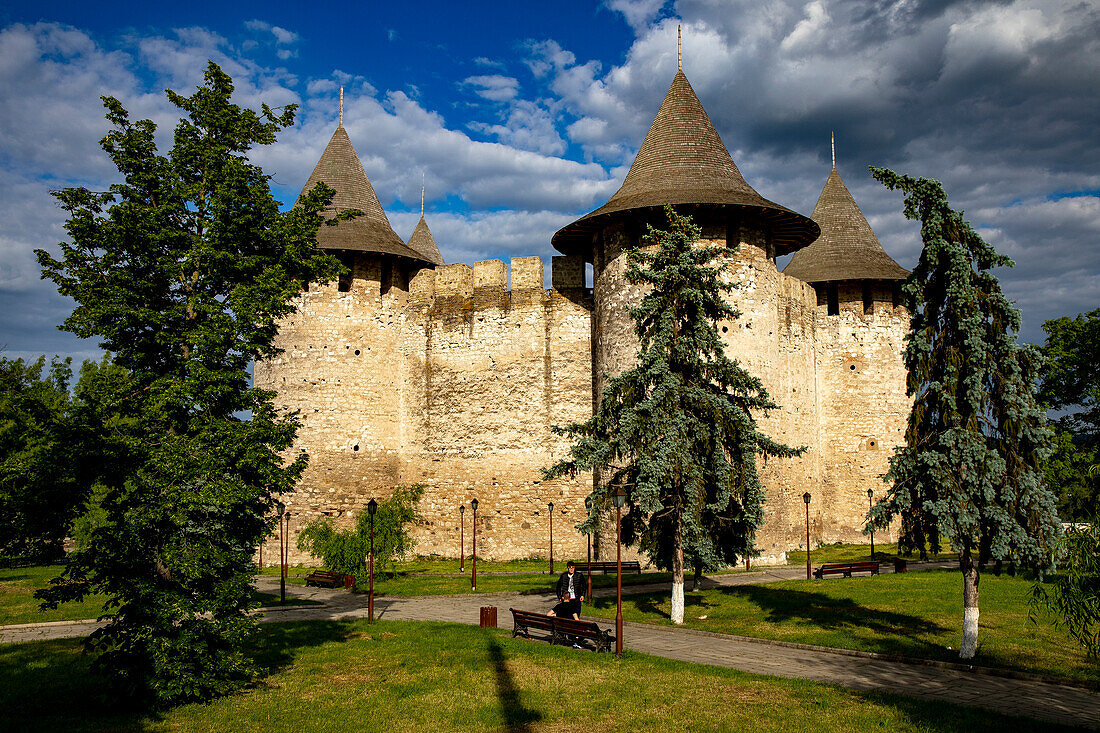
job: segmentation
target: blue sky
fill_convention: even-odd
[[[133,113],[159,123],[165,145],[176,116],[162,90],[191,90],[211,57],[235,78],[240,104],[300,104],[299,124],[254,156],[273,176],[280,199],[292,202],[336,125],[338,85],[345,84],[345,124],[396,231],[407,238],[419,214],[420,180],[427,182],[428,220],[447,262],[553,254],[548,240],[555,230],[607,200],[620,183],[676,70],[676,24],[684,25],[684,69],[749,183],[768,198],[809,215],[829,171],[829,132],[837,134],[838,168],[887,249],[903,266],[912,267],[920,247],[916,227],[902,219],[898,196],[879,187],[866,172],[870,163],[938,179],[993,245],[1019,263],[1001,275],[1005,290],[1024,312],[1024,339],[1041,342],[1043,320],[1097,308],[1100,290],[1100,8],[1073,0],[898,0],[774,0],[608,0],[604,2],[200,3],[0,2],[0,303],[0,343],[9,357],[52,353],[95,356],[98,349],[55,330],[71,306],[40,278],[30,250],[61,240],[63,216],[47,193],[66,184],[104,188],[115,176],[96,143],[106,130],[98,95],[116,95]]]

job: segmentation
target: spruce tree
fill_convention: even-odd
[[[886,479],[892,486],[870,513],[872,524],[881,527],[900,514],[902,548],[938,551],[944,538],[958,554],[963,578],[964,621],[960,657],[973,658],[977,649],[980,568],[991,560],[1042,569],[1048,566],[1061,531],[1053,497],[1044,485],[1043,470],[1051,435],[1034,389],[1042,359],[1036,347],[1017,343],[1020,315],[1003,294],[991,268],[1014,264],[987,244],[949,203],[939,182],[900,175],[885,169],[871,168],[873,176],[890,189],[904,192],[904,216],[921,222],[923,247],[918,264],[902,288],[913,319],[906,343],[907,393],[914,398],[904,443],[893,454]]]
[[[624,542],[638,544],[659,567],[673,570],[672,620],[680,625],[684,614],[684,558],[708,567],[734,563],[754,551],[754,532],[763,522],[763,493],[757,470],[757,458],[796,456],[804,450],[777,443],[758,431],[756,417],[777,408],[760,381],[725,355],[717,322],[740,317],[726,297],[736,286],[722,276],[736,248],[725,246],[696,246],[701,228],[666,205],[667,231],[648,226],[641,246],[628,249],[625,280],[644,289],[640,303],[631,312],[639,345],[636,366],[608,380],[596,413],[587,421],[557,430],[575,439],[568,457],[543,472],[547,479],[600,468],[608,478],[593,490],[591,515],[578,529],[593,529],[614,491],[623,486],[629,510],[623,522]]]
[[[97,518],[84,546],[73,555],[63,575],[45,595],[48,604],[105,592],[107,625],[90,636],[86,647],[97,654],[96,665],[133,694],[163,704],[206,698],[243,685],[255,671],[244,646],[256,623],[249,614],[254,551],[273,526],[273,496],[292,490],[306,463],[304,455],[286,463],[279,454],[292,446],[297,422],[276,412],[270,393],[250,387],[249,363],[276,354],[272,344],[279,318],[290,314],[304,283],[330,281],[340,270],[337,260],[316,250],[316,234],[333,190],[318,186],[290,212],[280,212],[263,171],[248,160],[251,147],[274,143],[277,131],[293,122],[294,105],[277,114],[265,105],[260,114],[231,103],[232,80],[211,62],[202,85],[189,98],[168,90],[168,98],[183,111],[168,155],[158,154],[151,120],[132,122],[119,100],[103,98],[112,129],[100,142],[122,177],[107,193],[72,187],[55,194],[69,215],[60,258],[36,251],[44,273],[77,306],[61,327],[85,338],[97,337],[127,374],[126,394],[102,393],[98,402],[111,424],[109,458],[102,461],[97,481]]]

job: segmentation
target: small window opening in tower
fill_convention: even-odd
[[[381,273],[380,277],[381,281],[380,286],[381,294],[385,295],[390,291],[393,279],[393,269],[392,262],[387,258],[383,258],[381,265]]]
[[[349,252],[341,252],[339,256],[341,264],[347,269],[346,273],[340,275],[338,285],[338,292],[350,292],[353,278],[354,262],[354,255]]]
[[[827,315],[839,315],[839,301],[838,286],[834,283],[827,284]]]
[[[894,308],[900,307],[901,302],[901,288],[899,284],[895,284],[892,288],[892,304]]]
[[[874,311],[873,291],[870,283],[864,283],[862,287],[863,310],[865,315],[871,315]]]

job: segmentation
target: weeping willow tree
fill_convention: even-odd
[[[557,430],[575,440],[568,457],[543,472],[546,479],[597,469],[609,478],[594,489],[588,520],[577,527],[584,533],[594,529],[612,493],[622,487],[629,511],[623,523],[624,542],[640,546],[657,566],[673,571],[671,615],[676,624],[684,622],[684,558],[705,568],[734,563],[753,552],[755,530],[762,524],[764,496],[757,470],[757,458],[796,456],[803,451],[773,441],[757,429],[756,416],[777,408],[760,381],[725,355],[717,322],[740,317],[725,296],[736,287],[721,277],[735,249],[727,246],[696,246],[701,228],[667,206],[668,230],[649,228],[641,246],[628,250],[625,280],[646,290],[638,306],[631,311],[639,346],[636,367],[609,379],[596,412],[589,420]]]
[[[900,175],[885,169],[871,168],[873,176],[890,189],[904,192],[904,216],[921,222],[923,247],[919,262],[902,290],[913,319],[906,343],[907,391],[914,400],[904,443],[891,458],[887,495],[869,513],[873,525],[883,527],[895,516],[901,516],[901,548],[938,551],[944,539],[958,552],[963,581],[964,620],[960,657],[972,658],[977,650],[980,568],[991,560],[1042,569],[1048,566],[1061,531],[1053,496],[1044,486],[1043,467],[1052,437],[1034,390],[1042,359],[1036,347],[1017,343],[1021,315],[1005,297],[991,268],[1014,264],[987,244],[949,203],[939,182]]]

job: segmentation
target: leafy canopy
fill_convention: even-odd
[[[1037,567],[1047,566],[1061,530],[1051,494],[1044,486],[1043,465],[1049,452],[1050,433],[1033,390],[1042,358],[1035,347],[1017,344],[1020,314],[1006,299],[991,268],[1013,264],[987,244],[950,205],[939,182],[900,175],[885,169],[871,168],[873,176],[889,188],[905,193],[904,216],[921,221],[924,246],[917,266],[902,289],[913,319],[906,343],[907,390],[914,400],[904,444],[891,457],[888,494],[870,513],[875,526],[885,526],[893,515],[902,515],[902,548],[938,551],[944,537],[966,562],[970,556],[980,564],[992,559]]]
[[[300,532],[297,542],[298,547],[321,559],[326,568],[356,577],[357,585],[365,583],[368,575],[368,553],[371,547],[371,517],[365,509],[359,513],[354,529],[340,531],[331,518],[324,517],[310,522]],[[398,487],[390,497],[378,503],[373,521],[374,535],[373,549],[376,566],[380,568],[389,567],[392,576],[396,573],[395,563],[413,549],[415,542],[408,528],[420,520],[418,504],[423,492],[421,484],[410,487]]]
[[[243,685],[256,671],[243,649],[255,623],[248,615],[253,552],[273,525],[273,496],[291,491],[307,462],[304,453],[288,464],[279,455],[292,445],[297,422],[275,412],[270,393],[249,387],[248,364],[277,353],[272,344],[279,319],[291,313],[304,283],[329,281],[341,271],[337,260],[316,250],[316,233],[334,191],[319,185],[284,214],[271,194],[268,175],[248,160],[252,146],[272,144],[279,130],[293,123],[294,105],[277,114],[265,104],[259,113],[232,104],[232,80],[212,62],[192,96],[166,92],[182,113],[169,153],[158,153],[151,120],[132,121],[118,99],[103,97],[111,129],[100,143],[123,179],[103,194],[76,187],[54,194],[69,216],[59,257],[37,250],[44,276],[77,305],[61,327],[82,337],[98,337],[126,374],[121,380],[100,380],[95,403],[110,431],[96,480],[96,518],[60,580],[43,594],[48,605],[100,591],[107,594],[107,626],[90,636],[87,647],[98,654],[96,664],[131,693],[164,704],[207,698]],[[249,410],[247,421],[235,416]]]
[[[594,490],[591,514],[578,528],[585,532],[596,527],[599,513],[617,487],[625,487],[629,512],[622,522],[625,542],[637,542],[661,568],[673,567],[678,544],[692,563],[708,567],[736,563],[739,557],[753,554],[754,531],[762,524],[764,496],[757,470],[757,458],[796,456],[804,450],[775,442],[757,430],[756,415],[777,408],[760,381],[725,354],[717,323],[740,316],[726,297],[735,287],[724,275],[735,246],[696,246],[701,229],[666,205],[667,230],[648,227],[641,245],[627,249],[626,282],[645,289],[639,305],[631,310],[639,346],[636,366],[616,376],[609,376],[595,414],[587,421],[555,430],[575,439],[568,457],[543,472],[547,479],[588,470],[606,472]]]

